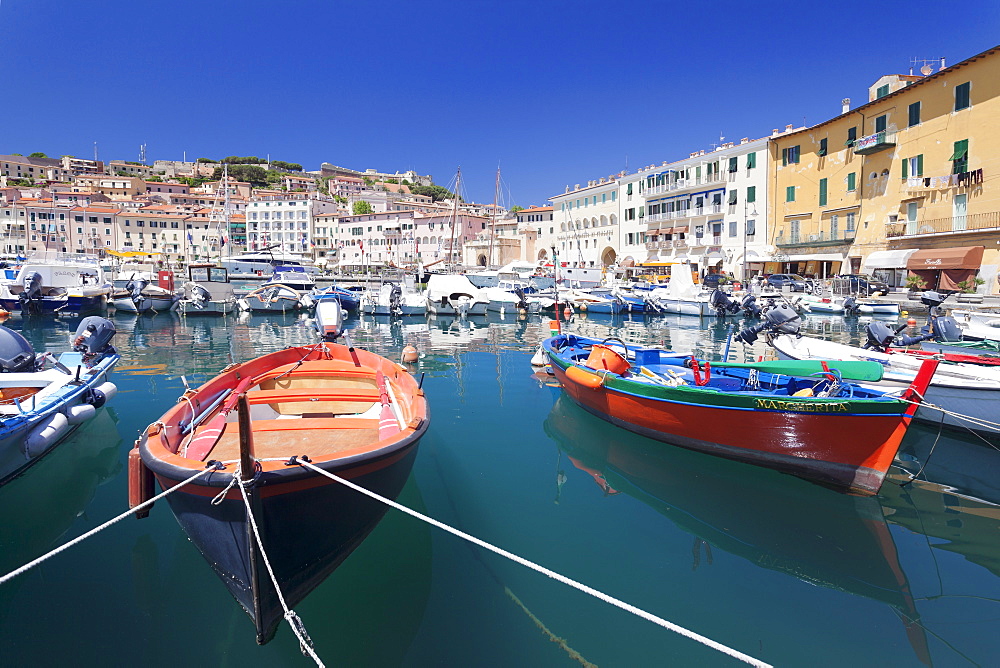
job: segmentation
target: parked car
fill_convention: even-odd
[[[766,281],[768,286],[781,290],[784,286],[789,286],[790,290],[794,292],[805,292],[807,288],[807,282],[805,278],[796,274],[774,274],[767,277]]]
[[[727,275],[716,273],[705,274],[702,280],[703,287],[713,289],[731,282]]]
[[[890,290],[889,286],[883,281],[874,278],[869,275],[863,274],[845,274],[838,277],[846,282],[847,290],[852,293],[858,293],[866,295],[870,295],[876,292],[887,294]]]

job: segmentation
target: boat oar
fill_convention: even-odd
[[[884,368],[879,362],[853,360],[849,361],[827,360],[777,360],[773,361],[748,363],[710,362],[714,368],[729,368],[752,369],[765,373],[796,376],[807,376],[818,373],[826,373],[832,369],[837,370],[843,379],[876,382],[882,379]],[[685,367],[691,357],[661,357],[658,363]]]

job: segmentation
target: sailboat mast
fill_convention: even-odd
[[[449,250],[449,258],[450,270],[454,272],[454,253],[456,230],[458,204],[460,188],[461,174],[460,166],[457,171],[451,227],[451,240]]]
[[[487,269],[493,265],[493,257],[494,241],[496,234],[496,220],[499,197],[500,185],[500,168],[499,164],[496,172],[495,195],[493,206],[493,210],[491,214],[491,224]]]

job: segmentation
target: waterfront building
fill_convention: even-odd
[[[70,230],[72,237],[70,244],[76,253],[101,256],[106,249],[120,249],[119,225],[117,220],[120,210],[116,207],[91,205],[74,207],[71,211],[72,223]]]
[[[873,272],[898,287],[907,273],[922,277],[925,286],[956,290],[975,282],[977,276],[985,282],[982,291],[998,292],[997,269],[1000,264],[1000,191],[988,185],[1000,177],[1000,141],[993,129],[1000,117],[1000,80],[996,76],[1000,63],[1000,46],[948,67],[926,65],[920,74],[883,76],[870,87],[868,102],[853,109],[845,98],[841,114],[814,126],[778,136],[771,144],[775,201],[771,211],[772,239],[777,249],[773,270],[821,276],[842,273]]]
[[[573,267],[603,267],[616,263],[619,258],[617,249],[621,247],[619,224],[620,215],[619,188],[620,175],[590,181],[582,188],[579,183],[572,189],[567,185],[564,193],[550,198],[554,211],[555,245],[561,262]],[[540,248],[536,251],[540,259],[551,259],[551,249]]]
[[[151,208],[129,212],[121,211],[116,218],[120,243],[114,247],[119,251],[137,251],[162,254],[164,260],[181,260],[187,255],[188,245],[186,232],[189,215],[182,211],[165,211]]]
[[[295,253],[307,253],[313,249],[314,244],[312,232],[315,226],[315,216],[325,213],[334,213],[339,210],[338,203],[327,196],[316,192],[302,192],[261,195],[257,194],[252,197],[246,208],[246,244],[249,250],[256,250],[277,244],[286,252]]]
[[[130,198],[147,192],[146,183],[143,179],[138,177],[84,174],[73,177],[73,188],[75,192],[99,192],[112,198]]]
[[[517,211],[518,233],[523,240],[522,253],[519,259],[544,265],[544,260],[551,260],[551,248],[557,243],[556,226],[554,220],[554,206],[532,206]]]

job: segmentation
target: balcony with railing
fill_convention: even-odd
[[[648,250],[655,250],[659,248],[659,242],[655,241],[647,241],[645,244],[645,248]]]
[[[674,239],[672,243],[674,248],[679,249],[684,249],[688,248],[688,243],[686,239]]]
[[[892,131],[881,131],[858,139],[853,145],[854,153],[860,155],[869,155],[884,150],[892,148],[896,146],[896,132]]]
[[[723,174],[712,174],[709,175],[684,179],[676,179],[675,181],[645,188],[643,195],[647,197],[655,196],[683,189],[708,185],[725,182]]]
[[[887,224],[886,233],[887,238],[913,237],[927,235],[947,235],[977,233],[987,231],[991,232],[1000,230],[1000,211],[994,211],[984,213],[923,220],[894,222]]]
[[[806,226],[796,227],[788,225],[777,228],[774,244],[779,247],[809,247],[840,246],[853,243],[857,231],[853,229],[822,229],[818,224]]]

